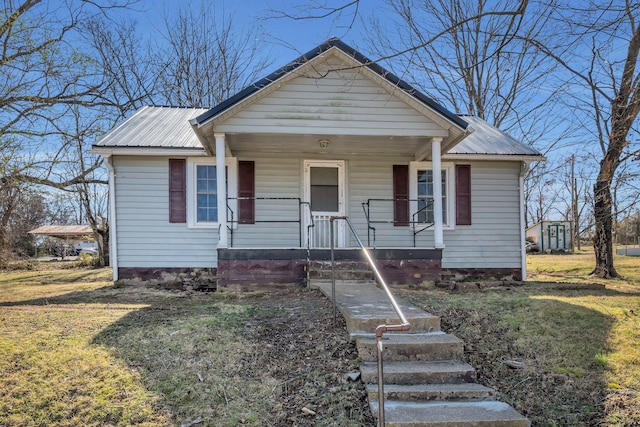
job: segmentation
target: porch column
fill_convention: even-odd
[[[434,218],[434,244],[435,248],[444,248],[443,232],[442,201],[441,155],[441,144],[442,138],[432,138],[432,166],[433,178]]]
[[[228,248],[227,225],[227,204],[226,183],[225,134],[223,133],[214,133],[215,143],[217,191],[218,224],[219,228],[219,237],[218,248]]]

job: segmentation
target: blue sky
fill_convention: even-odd
[[[218,0],[212,1],[202,0],[202,3],[209,5],[216,13],[223,17],[232,16],[233,22],[237,24],[240,33],[251,30],[257,30],[260,44],[271,53],[276,69],[315,47],[330,37],[337,37],[366,54],[367,50],[362,41],[363,37],[364,19],[383,7],[383,0],[365,0],[360,2],[357,16],[353,22],[353,28],[346,28],[352,23],[355,7],[348,8],[341,17],[295,21],[287,18],[275,19],[273,11],[299,4],[308,4],[313,2],[301,0],[287,1],[279,0]],[[167,14],[171,16],[180,8],[191,6],[196,10],[200,7],[201,2],[197,0],[143,0],[135,9],[141,12],[132,11],[122,12],[137,21],[139,30],[144,34],[151,35],[164,27],[163,17]],[[349,2],[348,0],[322,0],[318,2],[335,7]]]

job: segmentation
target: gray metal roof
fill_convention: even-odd
[[[146,106],[138,110],[135,114],[107,133],[93,145],[94,148],[109,147],[133,147],[174,148],[203,148],[191,126],[189,120],[202,114],[209,109],[202,108],[164,107]]]
[[[531,147],[520,142],[479,117],[467,115],[459,116],[468,123],[474,131],[446,153],[448,154],[472,154],[538,156],[542,156],[540,152]]]

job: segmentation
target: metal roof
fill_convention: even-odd
[[[478,117],[466,115],[459,116],[466,121],[473,128],[473,132],[467,136],[459,143],[447,152],[447,154],[478,154],[501,155],[542,156],[542,154],[532,147],[524,144],[515,139],[484,120]]]
[[[202,108],[168,107],[145,106],[140,109],[132,116],[115,128],[108,132],[93,145],[94,148],[109,147],[133,147],[176,148],[191,148],[204,149],[190,125],[189,120],[209,110]]]
[[[94,234],[90,225],[45,225],[47,226],[42,226],[28,232],[28,234],[34,234],[60,238],[65,239],[78,239],[80,238],[88,240],[94,240]]]
[[[411,96],[443,116],[462,129],[466,129],[467,123],[457,115],[449,111],[436,101],[417,90],[407,83],[337,38],[331,38],[317,47],[292,61],[288,64],[248,87],[209,110],[198,116],[191,123],[195,125],[201,125],[247,98],[256,92],[270,85],[299,67],[334,47],[344,52],[366,67],[390,82]]]

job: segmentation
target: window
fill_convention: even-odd
[[[416,220],[420,223],[430,224],[434,222],[433,183],[433,171],[429,170],[417,169],[417,216]],[[442,216],[444,224],[447,225],[447,171],[442,169],[441,173],[442,179]]]
[[[210,228],[217,227],[220,213],[218,209],[217,170],[215,163],[215,158],[189,158],[187,170],[187,226],[193,228]],[[227,192],[227,204],[232,211],[237,213],[237,158],[226,158]],[[227,220],[232,218],[227,208]],[[238,219],[235,213],[234,220]]]
[[[339,200],[338,196],[339,186],[338,167],[310,167],[310,196],[311,210],[315,212],[338,212],[339,208]]]
[[[218,218],[217,193],[217,184],[216,167],[209,165],[196,165],[196,214],[198,223],[211,222],[217,222]]]
[[[412,216],[411,221],[415,220],[419,223],[430,224],[434,223],[433,174],[432,166],[430,162],[411,162],[409,168],[410,211]],[[454,211],[454,207],[451,201],[455,199],[452,193],[454,186],[453,165],[448,163],[443,163],[441,167],[442,193],[442,210],[443,226],[447,228],[453,228],[454,222],[452,218]]]

